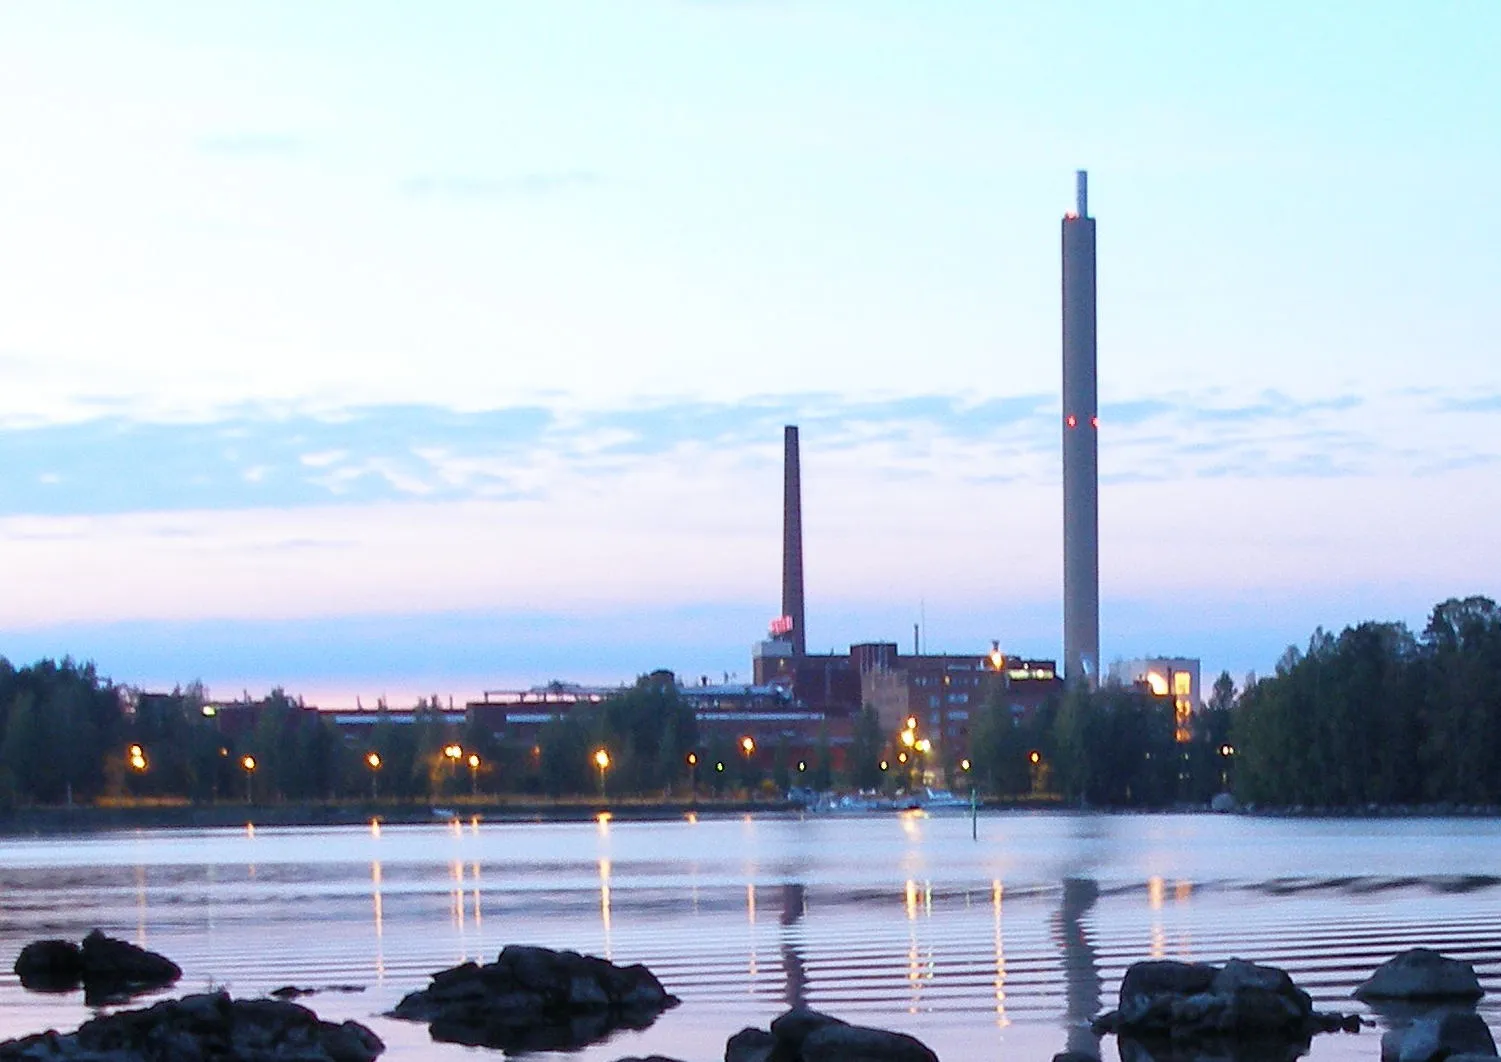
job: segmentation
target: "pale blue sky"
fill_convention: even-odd
[[[1501,214],[1489,187],[1501,168],[1501,8],[1492,2],[1417,4],[582,2],[11,4],[0,13],[0,655],[85,655],[118,680],[154,686],[198,677],[225,694],[280,682],[331,702],[673,668],[688,674],[738,672],[778,601],[780,425],[803,425],[811,646],[909,637],[923,611],[932,647],[1059,654],[1058,223],[1083,165],[1099,222],[1103,655],[1199,654],[1208,669],[1263,670],[1315,625],[1422,616],[1450,594],[1497,593],[1501,378],[1498,367]]]

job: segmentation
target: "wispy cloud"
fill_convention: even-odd
[[[1046,392],[977,399],[951,395],[850,398],[815,392],[726,403],[665,400],[624,409],[595,410],[531,405],[467,412],[425,405],[358,407],[320,413],[285,414],[254,408],[198,423],[144,422],[116,412],[79,423],[0,429],[0,515],[90,513],[354,505],[391,501],[544,500],[569,484],[627,480],[651,469],[718,455],[730,476],[767,472],[779,463],[782,425],[796,422],[803,429],[805,460],[839,469],[878,468],[885,477],[956,483],[1057,481],[1060,407]],[[1463,400],[1436,394],[1420,431],[1409,426],[1412,396],[1300,396],[1265,390],[1237,403],[1222,393],[1175,392],[1103,404],[1100,467],[1106,484],[1245,477],[1325,478],[1343,476],[1438,473],[1501,461],[1501,438],[1475,435]]]

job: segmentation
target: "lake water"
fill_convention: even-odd
[[[425,1028],[379,1016],[433,972],[464,960],[490,961],[506,943],[537,943],[647,964],[683,1002],[646,1031],[624,1033],[571,1057],[588,1062],[659,1053],[699,1062],[722,1058],[725,1038],[745,1025],[764,1026],[793,1002],[921,1037],[944,1059],[1047,1059],[1067,1045],[1092,1046],[1082,1022],[1114,1004],[1121,974],[1134,961],[1155,957],[1219,961],[1235,956],[1281,965],[1326,1008],[1369,1013],[1347,995],[1376,965],[1403,948],[1425,944],[1474,963],[1489,994],[1480,1012],[1501,1032],[1501,822],[1475,819],[1354,820],[1014,813],[982,813],[974,840],[969,817],[911,813],[857,817],[691,816],[667,822],[457,823],[410,826],[127,832],[0,842],[0,1037],[75,1026],[92,1015],[79,996],[40,996],[23,991],[8,967],[23,943],[46,935],[78,939],[95,926],[173,957],[186,973],[172,995],[224,985],[237,995],[260,995],[280,986],[362,985],[361,993],[315,995],[304,1001],[326,1018],[363,1020],[387,1040],[389,1060],[458,1059],[477,1050],[431,1043]],[[1379,1030],[1316,1037],[1309,1058],[1328,1061],[1378,1057]],[[1117,1058],[1114,1041],[1104,1039],[1103,1058]]]

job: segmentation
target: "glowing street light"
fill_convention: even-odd
[[[253,775],[257,767],[256,758],[248,754],[242,757],[240,764],[245,773],[246,783],[246,803],[250,804],[252,800]]]
[[[471,753],[467,758],[467,763],[470,769],[471,777],[471,792],[472,796],[477,796],[477,780],[478,770],[481,764],[481,759],[477,753]]]
[[[372,801],[378,800],[378,778],[382,760],[378,752],[372,751],[366,755],[365,760],[371,772],[371,791]]]
[[[599,772],[600,793],[602,798],[606,795],[606,774],[611,762],[609,754],[605,748],[601,747],[592,755]]]
[[[756,746],[754,740],[750,736],[746,736],[741,739],[740,745],[746,757],[749,758],[753,755]]]
[[[130,767],[137,772],[144,772],[147,768],[147,762],[144,751],[142,746],[138,744],[132,744],[128,750],[128,762]]]

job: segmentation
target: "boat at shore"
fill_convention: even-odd
[[[925,787],[910,793],[902,793],[891,798],[872,793],[837,794],[824,792],[805,804],[808,811],[825,814],[862,813],[876,811],[897,811],[920,810],[928,811],[967,810],[971,809],[971,800],[947,790]]]

